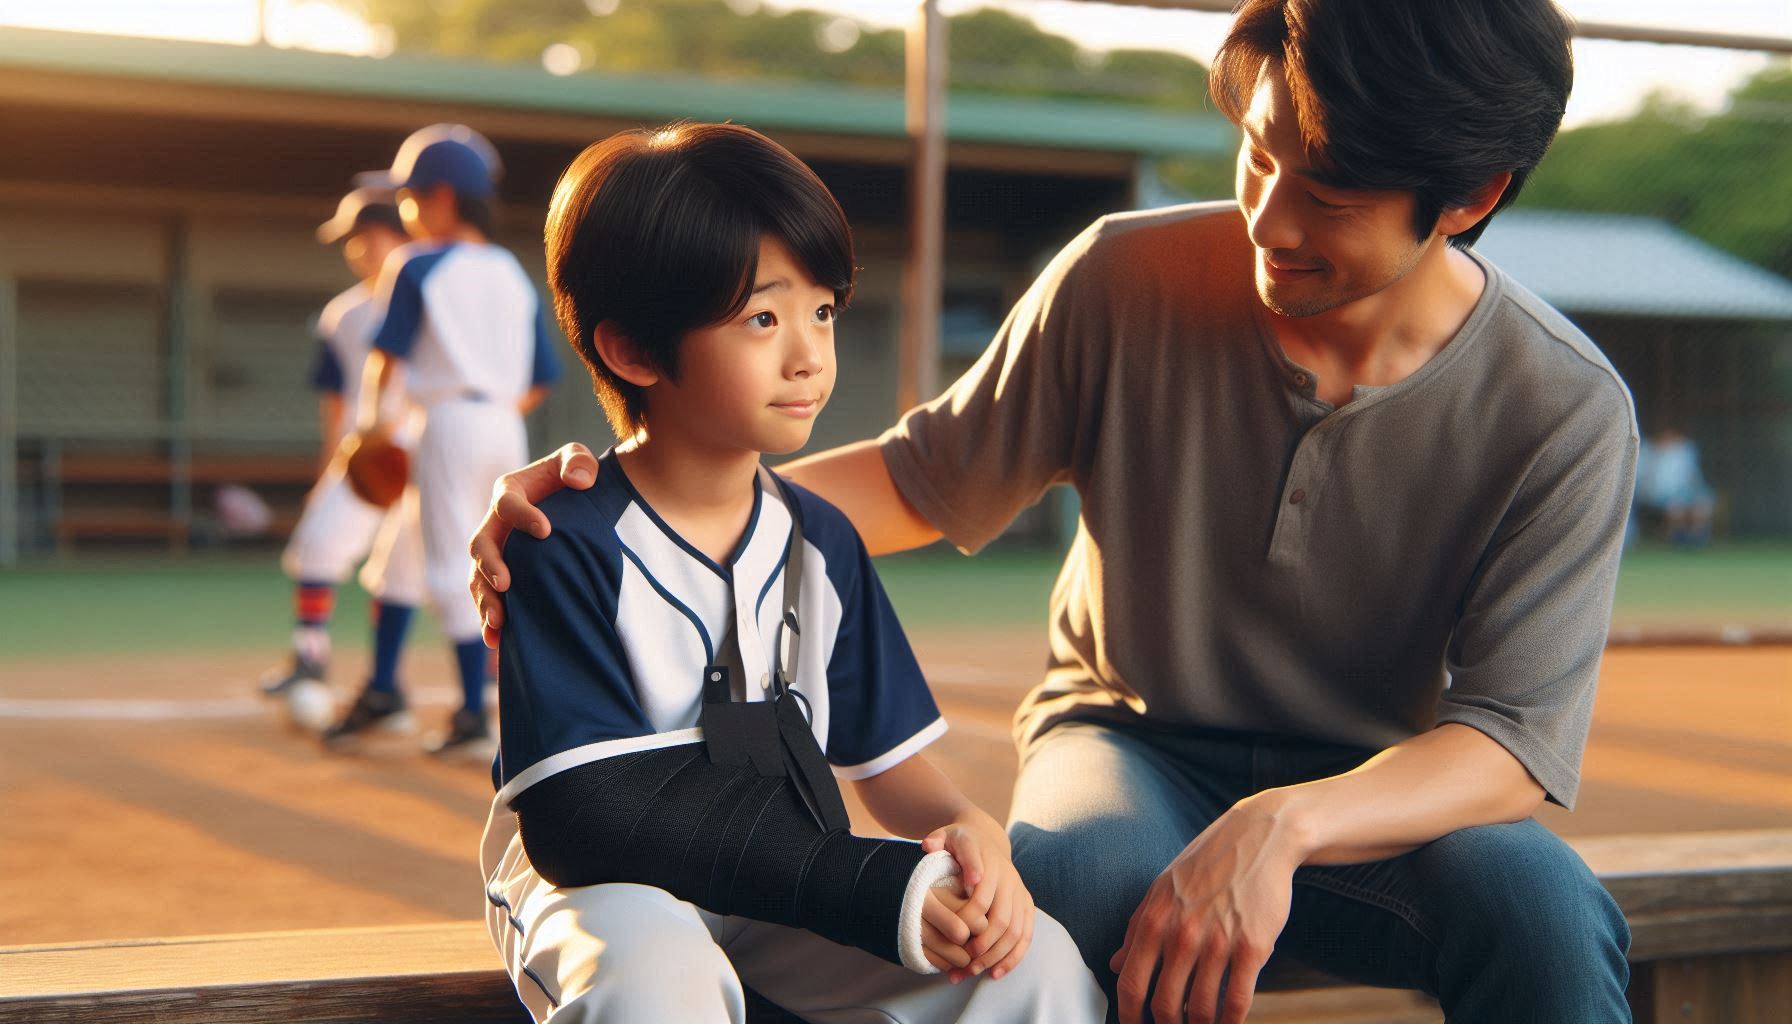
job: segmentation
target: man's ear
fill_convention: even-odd
[[[620,331],[612,321],[606,320],[597,324],[593,330],[593,342],[597,355],[615,376],[637,387],[646,388],[658,382],[662,374],[645,357],[638,346]]]
[[[1442,212],[1435,230],[1438,235],[1451,236],[1462,233],[1481,221],[1493,210],[1509,185],[1512,177],[1511,172],[1501,172],[1488,180],[1475,194],[1469,203],[1462,206],[1445,208]]]

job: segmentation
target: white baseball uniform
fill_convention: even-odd
[[[421,536],[414,509],[407,523],[403,501],[386,511],[362,501],[347,484],[339,464],[330,465],[307,497],[305,508],[281,559],[284,572],[295,581],[341,584],[355,564],[373,552],[361,574],[361,583],[377,598],[392,604],[415,605],[423,599],[423,561]],[[359,282],[327,303],[315,327],[319,345],[311,381],[315,390],[340,394],[350,417],[358,404],[363,366],[382,312],[372,289]],[[401,431],[400,444],[417,435],[418,426],[412,422]]]
[[[391,253],[382,272],[379,301],[383,316],[371,346],[406,362],[410,399],[426,411],[425,424],[411,463],[422,532],[426,589],[444,633],[457,644],[480,638],[480,617],[465,588],[472,568],[467,544],[489,505],[491,488],[498,476],[527,462],[527,437],[517,403],[533,385],[550,383],[560,375],[553,348],[557,333],[531,280],[509,250],[488,243],[411,243]]]

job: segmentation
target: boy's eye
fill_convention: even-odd
[[[815,318],[818,323],[829,323],[834,321],[837,317],[837,309],[831,304],[824,304],[815,311]]]
[[[759,313],[750,318],[748,322],[750,325],[767,329],[777,326],[777,321],[775,315],[768,311]]]

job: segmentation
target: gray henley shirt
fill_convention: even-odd
[[[1083,498],[1080,525],[1051,596],[1047,675],[1017,711],[1015,733],[1023,745],[1062,720],[1092,720],[1244,730],[1382,749],[1446,721],[1469,725],[1503,744],[1563,806],[1575,798],[1632,489],[1637,435],[1629,393],[1601,352],[1564,317],[1476,254],[1487,278],[1484,293],[1458,335],[1416,372],[1389,387],[1362,388],[1340,409],[1315,397],[1315,374],[1284,357],[1254,291],[1250,245],[1238,207],[1227,202],[1104,217],[1073,242],[1040,275],[979,361],[940,397],[906,415],[880,442],[894,482],[920,513],[967,553],[985,545],[1052,483],[1071,482]]]

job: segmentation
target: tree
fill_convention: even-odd
[[[905,72],[905,39],[901,31],[872,29],[835,14],[808,10],[772,11],[746,0],[332,0],[372,22],[391,27],[398,51],[516,63],[538,62],[549,45],[567,44],[579,51],[583,70],[606,74],[676,73],[725,78],[802,80],[900,88]],[[1124,51],[1091,55],[1071,40],[1039,30],[1030,20],[1002,11],[983,8],[949,18],[951,86],[957,91],[1089,99],[1199,111],[1205,94],[1205,69],[1199,62],[1167,51]]]
[[[1792,65],[1782,63],[1760,72],[1739,87],[1721,112],[1707,116],[1660,96],[1649,97],[1637,114],[1622,121],[1588,126],[1562,133],[1518,201],[1527,206],[1637,214],[1659,217],[1708,242],[1784,276],[1792,276],[1792,120]]]

